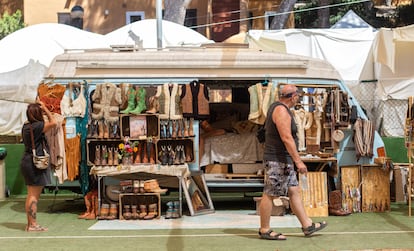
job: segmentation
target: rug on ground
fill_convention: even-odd
[[[219,211],[209,214],[190,216],[185,215],[177,219],[165,219],[163,215],[160,219],[146,220],[100,220],[88,229],[90,230],[130,230],[153,229],[197,229],[228,228],[259,228],[260,218],[254,211],[244,210],[229,210],[227,211]],[[286,215],[284,216],[272,216],[270,225],[280,228],[296,228],[301,226],[295,215]]]

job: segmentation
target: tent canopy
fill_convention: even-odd
[[[344,16],[333,25],[331,27],[332,29],[343,28],[373,28],[372,26],[365,21],[358,15],[352,10],[349,10]]]
[[[276,51],[316,58],[328,61],[338,70],[341,75],[342,79],[348,83],[358,83],[361,79],[361,73],[366,78],[373,79],[373,72],[362,72],[367,61],[371,59],[370,49],[376,33],[370,28],[355,28],[353,29],[294,29],[272,30],[250,30],[247,37],[250,47],[266,50]]]

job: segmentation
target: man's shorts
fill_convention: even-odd
[[[265,161],[264,166],[265,168],[264,193],[270,196],[288,196],[288,188],[294,186],[298,186],[297,174],[295,170],[293,164],[286,164],[281,162],[273,161]]]

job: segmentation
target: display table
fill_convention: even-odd
[[[332,171],[333,170],[336,174],[337,172],[337,159],[334,157],[323,158],[319,157],[302,156],[301,158],[304,163],[307,164],[314,164],[315,168],[315,170],[307,170],[310,171],[318,171],[316,172],[327,171],[328,166],[329,168],[330,166]]]
[[[180,215],[182,211],[182,188],[186,178],[190,176],[190,172],[187,164],[179,165],[164,166],[157,164],[140,164],[138,165],[129,165],[107,166],[93,166],[90,171],[90,175],[96,175],[98,183],[98,193],[99,211],[101,204],[101,181],[104,177],[129,178],[132,176],[135,178],[139,177],[140,173],[144,173],[158,175],[163,175],[178,178],[179,197],[180,207]]]

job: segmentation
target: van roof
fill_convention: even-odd
[[[56,56],[48,70],[47,76],[52,76],[57,79],[62,78],[187,78],[232,79],[254,79],[278,77],[292,77],[340,80],[340,76],[334,67],[326,61],[302,56],[257,50],[248,48],[172,48],[160,50],[116,51],[109,50],[97,51],[69,52]]]

